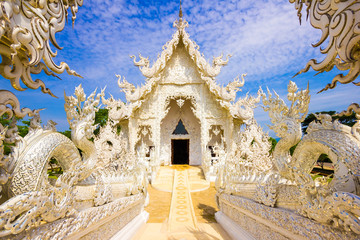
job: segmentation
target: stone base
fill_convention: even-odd
[[[281,208],[269,207],[246,198],[223,193],[217,195],[217,199],[221,213],[217,213],[216,219],[228,233],[230,235],[235,239],[247,239],[242,237],[242,234],[249,234],[255,239],[269,240],[276,239],[278,240],[293,239],[358,239],[359,236],[351,232],[345,231],[339,228],[335,228],[331,225],[323,224],[302,216],[293,211]]]
[[[140,228],[148,221],[149,217],[149,213],[145,211],[142,211],[141,213],[130,222],[123,228],[113,236],[110,240],[128,240],[132,239]]]
[[[232,239],[241,240],[256,240],[248,232],[243,229],[235,222],[230,218],[220,211],[218,212],[216,212],[215,217],[216,220],[222,227]]]
[[[141,213],[142,213],[144,207],[145,197],[142,193],[114,200],[113,202],[97,207],[92,207],[78,212],[66,218],[60,219],[51,223],[43,224],[36,228],[30,229],[17,235],[11,235],[6,237],[5,239],[14,239],[18,240],[23,239],[48,239],[52,240],[59,239],[110,239]]]

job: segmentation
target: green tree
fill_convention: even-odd
[[[272,145],[269,153],[270,153],[271,155],[274,150],[277,143],[277,140],[271,137],[269,137],[269,141],[270,141]]]
[[[104,109],[102,108],[98,110],[95,114],[95,124],[99,124],[101,127],[106,125],[106,124],[108,120],[108,109]]]
[[[97,135],[99,134],[100,128],[101,127],[105,126],[108,120],[108,109],[99,109],[95,114],[95,120],[94,125],[99,124],[97,129],[95,129],[94,134]]]
[[[289,151],[290,151],[290,155],[292,156],[298,144],[297,142],[297,144],[291,147]]]
[[[70,130],[66,130],[62,132],[60,131],[58,132],[64,135],[70,139],[71,139],[71,130],[69,129]]]
[[[17,125],[18,129],[18,132],[21,137],[25,137],[28,133],[29,131],[30,121],[29,121],[24,120],[20,122],[24,125],[19,125],[19,124]]]

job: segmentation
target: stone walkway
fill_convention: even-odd
[[[150,215],[148,223],[140,229],[133,239],[161,240],[164,239],[205,239],[230,239],[221,227],[214,219],[214,214],[217,210],[215,199],[215,192],[214,184],[209,184],[205,179],[200,168],[184,165],[178,165],[169,167],[161,167],[158,173],[156,181],[148,189],[150,199],[150,203],[145,209]]]

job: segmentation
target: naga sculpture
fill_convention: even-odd
[[[86,98],[81,84],[75,89],[75,96],[65,96],[65,108],[72,133],[72,141],[62,134],[56,132],[55,123],[51,121],[43,128],[40,124],[40,117],[37,111],[32,112],[26,109],[21,110],[23,114],[28,112],[35,115],[30,122],[29,133],[23,138],[15,134],[12,138],[16,140],[16,145],[12,147],[12,152],[1,161],[6,176],[2,174],[4,192],[8,200],[0,206],[0,237],[21,234],[25,231],[35,227],[40,227],[60,219],[71,217],[72,221],[78,221],[81,227],[90,225],[86,214],[92,214],[91,207],[107,205],[122,198],[129,199],[128,201],[141,201],[140,196],[146,196],[147,176],[143,163],[135,164],[135,156],[127,148],[127,140],[116,133],[116,129],[111,122],[104,128],[100,130],[100,135],[95,138],[95,143],[89,140],[93,135],[94,130],[97,126],[94,123],[96,111],[104,94],[103,90],[96,96],[96,90]],[[48,163],[51,159],[56,159],[63,172],[53,184],[48,178]],[[109,140],[118,145],[115,151],[101,150]],[[0,133],[0,150],[3,150],[3,144],[7,128],[3,128]],[[66,226],[60,235],[66,237],[67,231],[77,231]],[[111,134],[107,134],[110,126]],[[83,193],[85,188],[89,193]],[[81,211],[85,208],[91,210]],[[53,238],[56,233],[51,233]],[[81,156],[78,149],[82,151]],[[113,189],[114,184],[117,189]],[[133,197],[129,195],[138,195]]]
[[[308,89],[296,92],[297,88],[295,84],[290,81],[288,88],[289,93],[288,98],[291,102],[290,109],[276,93],[274,98],[268,90],[268,97],[263,93],[264,110],[268,111],[273,125],[271,127],[275,132],[281,138],[275,148],[273,155],[275,166],[281,177],[291,181],[298,187],[300,195],[298,213],[305,216],[316,220],[321,223],[331,224],[335,227],[340,227],[348,231],[352,231],[357,234],[360,234],[359,214],[360,204],[359,189],[360,143],[352,133],[350,127],[343,125],[336,121],[332,123],[330,115],[318,115],[319,123],[313,121],[309,126],[307,133],[302,139],[301,122],[306,114],[310,97]],[[334,165],[334,174],[331,182],[319,180],[313,180],[310,173],[317,162],[318,158],[321,154],[327,154]],[[291,157],[288,149],[299,142],[299,143]],[[277,183],[268,182],[268,186],[275,186]]]
[[[9,160],[6,170],[11,177],[5,186],[8,201],[0,206],[0,236],[6,236],[10,234],[16,234],[24,230],[32,227],[39,226],[41,222],[51,222],[69,215],[74,212],[73,205],[73,194],[71,190],[71,186],[76,183],[78,179],[70,178],[65,174],[57,180],[56,187],[51,185],[48,180],[47,171],[47,164],[51,158],[56,158],[65,172],[73,173],[78,171],[77,167],[81,166],[81,157],[76,147],[68,138],[61,134],[54,131],[55,128],[52,121],[48,125],[43,128],[40,125],[40,118],[38,112],[31,121],[29,132],[24,138],[17,136],[16,144],[12,149],[12,153],[8,156]]]
[[[104,88],[100,93],[96,95],[96,90],[92,93],[91,93],[87,99],[82,87],[81,84],[75,89],[75,94],[76,98],[72,96],[67,96],[64,94],[65,101],[65,105],[64,105],[70,127],[72,131],[71,134],[71,138],[77,147],[82,151],[84,164],[89,171],[87,175],[90,175],[96,165],[97,158],[96,151],[94,144],[89,139],[93,137],[93,132],[99,126],[93,125],[95,118],[95,113],[98,109],[97,105],[98,106],[100,102],[100,98],[104,95]]]
[[[5,90],[0,90],[0,117],[10,120],[9,126],[0,125],[0,190],[3,203],[0,207],[0,237],[19,233],[27,229],[68,216],[74,212],[72,204],[74,198],[70,187],[79,180],[69,175],[76,175],[80,171],[81,157],[75,145],[65,136],[56,132],[55,123],[51,121],[44,128],[40,126],[39,110],[31,110],[27,108],[20,109],[20,103],[14,94]],[[2,60],[0,66],[0,74],[5,78],[10,80],[11,85],[14,89],[22,91],[26,89],[21,86],[20,79],[28,88],[35,89],[41,88],[42,92],[47,93],[54,96],[41,79],[32,80],[32,75],[44,71],[45,74],[57,77],[55,73],[60,74],[66,71],[71,75],[79,76],[75,71],[71,70],[67,64],[63,62],[59,65],[55,64],[53,60],[57,53],[51,50],[50,43],[60,50],[55,38],[55,34],[64,28],[69,8],[71,9],[73,22],[75,20],[78,7],[82,5],[82,1],[78,0],[69,2],[60,0],[55,1],[1,1],[0,6],[0,52]],[[56,158],[63,169],[66,173],[57,180],[56,187],[49,184],[47,177],[47,165],[50,158]],[[26,116],[33,117],[30,122],[29,133],[24,137],[18,136],[16,120]],[[11,151],[9,155],[4,155],[4,144],[10,144]]]
[[[126,81],[125,76],[121,81],[121,77],[120,75],[116,75],[118,78],[118,85],[120,89],[123,89],[121,91],[125,93],[126,99],[129,102],[135,102],[141,99],[146,94],[150,93],[155,83],[160,78],[154,78],[148,79],[147,83],[145,85],[138,87],[136,87],[132,84]]]
[[[89,227],[109,224],[109,215],[112,222],[112,229],[118,231],[141,211],[146,193],[146,179],[144,169],[141,164],[135,167],[125,163],[121,166],[114,161],[112,167],[122,176],[109,176],[109,169],[104,167],[105,162],[99,155],[99,150],[89,139],[93,137],[95,113],[104,94],[103,91],[95,97],[95,91],[87,99],[80,85],[75,92],[75,97],[65,95],[65,108],[72,133],[72,140],[60,133],[56,132],[55,123],[50,120],[46,126],[41,127],[39,110],[21,109],[19,101],[13,93],[0,89],[0,116],[7,122],[4,126],[0,123],[0,238],[13,239],[61,239],[88,235],[89,238],[93,238],[88,231]],[[21,91],[26,89],[20,83],[31,89],[41,88],[42,92],[54,96],[41,79],[32,80],[32,74],[44,73],[55,77],[65,71],[71,75],[80,76],[63,61],[58,66],[53,59],[58,54],[51,49],[51,44],[60,50],[55,38],[56,33],[63,30],[71,8],[73,24],[83,0],[65,1],[61,0],[47,1],[16,1],[0,1],[0,52],[1,56],[0,73],[4,78],[9,79],[12,87]],[[29,133],[24,137],[18,136],[17,120],[26,116],[33,117],[30,121]],[[60,170],[60,175],[50,179],[48,175],[49,169],[49,162],[55,160]],[[110,156],[111,160],[123,154],[129,160],[136,159],[126,151]],[[109,238],[111,231],[103,232]],[[112,189],[112,182],[118,189]],[[133,168],[128,171],[123,171],[127,168]],[[124,175],[128,179],[125,184]]]
[[[20,108],[20,104],[18,100],[14,94],[9,91],[5,90],[0,90],[0,117],[10,120],[10,124],[8,126],[4,126],[0,123],[1,140],[0,149],[0,184],[2,185],[6,184],[11,173],[13,169],[13,156],[4,156],[4,143],[11,144],[19,145],[20,139],[17,133],[16,118],[22,118],[26,116],[34,116],[39,110],[31,110],[27,108]],[[0,188],[0,194],[2,191]]]
[[[102,96],[102,103],[107,106],[106,107],[109,111],[108,115],[109,119],[115,123],[118,123],[129,118],[132,114],[133,111],[139,107],[142,103],[142,101],[138,101],[134,103],[129,103],[125,104],[124,102],[120,100],[115,100],[112,95],[110,98],[106,99]]]
[[[65,96],[67,103],[65,104],[68,111],[68,118],[74,118],[77,120],[71,122],[75,144],[65,136],[56,132],[54,122],[49,121],[48,125],[43,128],[40,124],[40,117],[37,110],[32,112],[27,109],[19,110],[17,100],[12,100],[14,96],[11,94],[0,96],[9,96],[8,101],[2,101],[15,106],[13,110],[7,112],[11,117],[13,112],[18,116],[22,114],[35,114],[30,122],[29,133],[23,138],[17,135],[13,138],[16,144],[12,149],[6,169],[7,174],[11,176],[8,182],[4,185],[9,200],[0,206],[0,213],[2,221],[0,223],[0,236],[6,236],[10,234],[16,234],[32,227],[39,226],[41,222],[51,222],[74,213],[74,185],[88,177],[95,169],[96,158],[90,155],[93,148],[85,148],[90,144],[84,138],[90,136],[89,131],[93,131],[93,122],[95,115],[94,108],[99,104],[100,94],[94,99],[95,92],[90,96],[81,108],[81,102],[85,100],[85,96],[80,85],[76,91],[77,98]],[[48,164],[51,158],[55,158],[64,172],[57,180],[54,186],[49,183],[47,174]],[[78,147],[83,150],[84,160],[80,155]],[[4,138],[4,128],[2,131],[2,138]]]
[[[244,86],[245,82],[244,78],[246,75],[247,74],[243,74],[241,75],[241,79],[240,81],[239,77],[235,78],[234,80],[224,87],[221,87],[220,90],[219,95],[225,100],[231,100],[235,99],[236,95],[236,93],[240,90],[239,88]]]
[[[290,156],[288,150],[300,141],[302,136],[301,123],[306,117],[308,110],[308,105],[310,101],[309,88],[309,84],[306,90],[304,90],[297,92],[298,88],[294,82],[290,81],[288,88],[288,93],[287,97],[290,102],[291,100],[291,107],[289,108],[276,92],[274,92],[275,98],[273,98],[271,93],[268,89],[268,98],[262,92],[263,108],[265,111],[269,111],[270,120],[273,125],[269,127],[281,138],[274,149],[274,158],[275,164],[279,173],[290,178],[291,172],[289,169]]]
[[[222,107],[229,109],[231,116],[236,119],[241,119],[244,121],[252,121],[250,120],[254,118],[254,113],[253,109],[257,106],[255,105],[260,102],[261,96],[261,90],[260,88],[257,94],[257,97],[250,96],[246,94],[245,98],[239,98],[235,103],[231,103],[226,101],[220,100],[218,100]]]

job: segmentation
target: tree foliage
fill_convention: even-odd
[[[102,127],[105,126],[108,120],[108,109],[102,109],[104,108],[100,109],[95,113],[95,125],[98,124]]]
[[[66,130],[62,132],[60,131],[58,132],[64,135],[70,139],[71,139],[71,130]]]
[[[271,137],[269,137],[269,141],[271,142],[271,146],[272,145],[269,153],[270,153],[271,155],[274,150],[277,143],[277,140]]]
[[[97,135],[99,134],[100,128],[101,127],[105,126],[108,120],[108,109],[99,109],[95,114],[95,120],[94,124],[96,125],[97,123],[98,125],[97,129],[95,129],[94,134]]]

